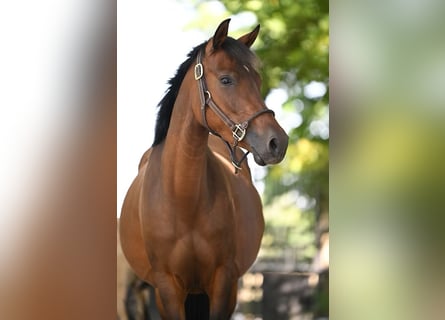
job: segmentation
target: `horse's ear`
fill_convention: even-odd
[[[239,41],[243,43],[248,47],[250,48],[252,44],[253,44],[257,37],[260,29],[260,25],[257,25],[257,26],[253,31],[238,38],[238,42]]]
[[[225,20],[218,26],[218,27],[213,37],[213,47],[215,50],[219,48],[227,37],[228,31],[229,23],[231,19],[230,18]]]

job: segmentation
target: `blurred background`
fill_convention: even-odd
[[[444,279],[445,161],[445,62],[444,19],[445,5],[443,1],[392,0],[388,1],[331,1],[330,20],[331,24],[330,71],[331,90],[335,93],[330,96],[331,114],[330,192],[331,270],[331,305],[330,316],[336,319],[441,319],[445,317],[444,302],[445,285]]]

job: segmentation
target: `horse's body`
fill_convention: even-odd
[[[120,226],[122,248],[130,264],[138,276],[155,287],[158,308],[163,319],[186,319],[184,304],[190,294],[207,294],[211,319],[228,319],[236,306],[237,280],[253,264],[258,252],[264,228],[264,223],[260,198],[252,183],[247,162],[237,161],[243,153],[234,146],[229,157],[223,141],[231,140],[231,133],[224,125],[228,122],[207,110],[207,104],[213,104],[223,110],[227,118],[243,119],[249,128],[233,142],[253,152],[256,161],[263,165],[282,161],[287,145],[287,136],[264,105],[259,93],[259,79],[254,67],[249,48],[257,36],[258,29],[237,40],[227,37],[228,19],[220,26],[211,40],[194,49],[185,63],[179,68],[177,77],[171,80],[171,88],[161,103],[154,144],[143,156],[139,166],[139,171],[127,194],[123,205]],[[201,71],[193,71],[193,63],[201,56],[207,82],[199,80]],[[231,162],[242,169],[235,175]],[[221,140],[209,135],[209,130],[220,136]],[[241,65],[235,58],[245,56]],[[222,81],[223,77],[231,77],[228,85],[226,80]],[[168,121],[161,122],[167,113]],[[168,101],[171,108],[164,109]]]

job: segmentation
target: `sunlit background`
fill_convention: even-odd
[[[118,53],[118,84],[117,88],[118,100],[117,134],[118,160],[117,180],[118,178],[117,216],[119,216],[124,196],[129,186],[137,173],[137,169],[141,156],[152,145],[154,134],[154,129],[158,103],[162,98],[167,88],[167,81],[175,75],[176,70],[193,47],[207,39],[208,35],[203,32],[192,29],[184,30],[185,26],[196,16],[196,10],[192,5],[172,0],[166,0],[155,4],[151,2],[118,1],[118,31],[117,35]]]

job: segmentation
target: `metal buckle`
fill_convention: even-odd
[[[194,73],[195,79],[196,80],[198,80],[202,78],[203,74],[203,67],[201,63],[199,63],[195,65]]]
[[[241,124],[236,124],[234,130],[233,128],[232,132],[234,139],[238,141],[238,142],[242,141],[245,136],[246,132],[246,127]]]

